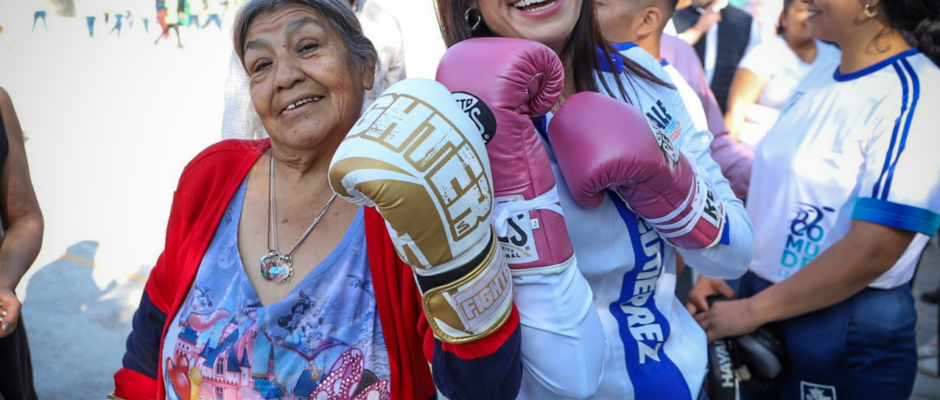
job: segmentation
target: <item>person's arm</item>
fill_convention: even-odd
[[[44,226],[44,221],[31,181],[25,149],[25,141],[10,96],[4,89],[0,87],[0,112],[9,145],[9,151],[0,176],[0,214],[6,233],[0,244],[0,315],[0,339],[15,330],[22,305],[14,292],[21,279],[37,257],[42,241]]]
[[[695,316],[706,331],[710,340],[747,333],[766,323],[794,317],[827,307],[847,299],[865,288],[894,266],[909,247],[916,233],[934,236],[940,226],[940,160],[936,157],[935,132],[931,109],[916,104],[902,112],[908,122],[898,153],[892,153],[887,150],[896,148],[898,111],[892,104],[868,111],[868,123],[865,128],[872,131],[868,134],[862,134],[861,149],[865,159],[860,167],[857,190],[858,196],[851,213],[852,221],[846,234],[798,272],[749,299],[717,303],[707,312]],[[929,96],[923,104],[930,104],[936,99]]]
[[[677,124],[683,130],[675,140],[675,147],[696,164],[712,183],[716,196],[716,207],[719,202],[724,209],[726,222],[719,242],[706,249],[692,250],[676,247],[686,264],[706,276],[730,279],[740,277],[747,269],[752,257],[753,230],[742,203],[735,195],[728,180],[723,176],[721,167],[712,156],[709,146],[714,136],[703,126],[697,126],[690,116],[677,90],[663,89],[660,98]],[[673,82],[659,65],[654,61],[641,64],[668,83]],[[633,48],[626,56],[638,61],[650,56],[639,48]]]
[[[672,117],[678,120],[679,126],[686,127],[676,141],[676,146],[689,156],[694,158],[696,163],[710,178],[721,203],[725,210],[727,219],[722,240],[718,244],[706,249],[698,250],[676,249],[686,264],[704,275],[720,278],[737,278],[745,272],[752,258],[753,230],[742,203],[736,196],[729,182],[722,173],[722,168],[711,155],[710,144],[714,137],[705,126],[697,126],[692,120],[677,90],[669,90],[666,101],[670,108]]]
[[[757,19],[752,18],[750,26],[750,30],[748,43],[745,52],[748,52],[765,40],[761,29],[760,24]]]
[[[795,274],[748,299],[713,304],[709,312],[700,314],[697,318],[707,333],[709,341],[723,337],[740,335],[750,332],[767,323],[802,315],[834,305],[858,293],[891,268],[898,260],[913,240],[915,232],[859,220],[854,220],[848,234]]]
[[[740,198],[746,197],[749,184],[752,161],[754,156],[751,148],[734,140],[728,136],[728,129],[724,121],[724,116],[709,86],[701,63],[693,48],[680,40],[664,35],[662,41],[664,52],[667,47],[681,64],[682,70],[677,69],[698,97],[706,117],[707,129],[715,136],[711,144],[712,158],[720,165],[722,173],[728,180],[736,196]]]
[[[706,149],[697,153],[695,159],[697,164],[708,174],[714,185],[720,201],[726,212],[727,221],[724,228],[728,232],[724,233],[721,242],[709,248],[701,250],[689,250],[677,248],[677,252],[681,254],[686,264],[705,276],[717,278],[733,279],[743,275],[752,259],[753,229],[745,211],[743,204],[735,195],[728,180],[722,174],[721,167],[712,157],[710,149],[708,149],[709,142],[705,144]]]
[[[710,7],[703,10],[696,24],[677,35],[678,38],[693,46],[706,35],[713,25],[721,21],[721,16],[720,11],[713,11]]]
[[[727,112],[725,116],[725,121],[729,130],[729,134],[734,140],[739,140],[740,130],[746,118],[746,114],[749,108],[756,103],[763,91],[768,81],[768,79],[757,74],[746,68],[738,68],[733,79],[729,92]]]
[[[518,312],[514,307],[509,319],[493,333],[479,340],[462,344],[449,344],[434,338],[430,328],[426,328],[424,336],[425,340],[433,340],[432,356],[427,360],[431,363],[433,379],[438,390],[450,400],[514,399],[519,392],[522,374],[521,334]]]
[[[540,275],[526,275],[514,277],[514,301],[519,311],[521,334],[524,339],[521,345],[524,371],[543,389],[538,396],[561,397],[567,399],[588,399],[594,397],[599,386],[607,362],[608,344],[598,312],[594,305],[592,288],[578,270],[576,259],[574,264],[558,274]],[[534,398],[535,394],[526,392],[526,383],[524,379],[522,393]]]
[[[433,377],[439,391],[450,399],[514,399],[520,390],[524,370],[530,386],[536,384],[539,395],[570,399],[587,399],[594,396],[601,380],[606,362],[608,344],[597,312],[593,305],[593,293],[574,264],[560,273],[549,275],[526,275],[513,278],[514,300],[517,308],[507,322],[494,333],[480,340],[464,344],[450,344],[434,339],[432,354],[428,361],[432,364]],[[432,333],[425,323],[424,340],[433,339]],[[532,396],[523,389],[523,394]]]

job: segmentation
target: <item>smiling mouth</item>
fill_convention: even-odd
[[[532,12],[544,10],[549,8],[555,4],[557,0],[524,0],[513,3],[514,7],[522,11],[528,12]]]
[[[287,111],[292,110],[311,102],[317,102],[323,98],[322,96],[312,96],[314,97],[309,97],[299,100],[294,103],[288,105],[281,113]]]
[[[806,18],[811,18],[821,13],[818,11],[808,11],[808,17]]]

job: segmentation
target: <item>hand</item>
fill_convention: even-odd
[[[694,27],[703,33],[707,32],[713,25],[721,21],[721,16],[720,11],[715,11],[712,7],[708,7],[703,10],[703,12],[694,26]]]
[[[728,135],[737,142],[740,142],[740,126],[736,124],[732,126],[727,127],[729,128]]]
[[[2,338],[13,332],[16,327],[19,317],[22,304],[11,289],[0,287],[0,338]]]
[[[690,291],[686,308],[690,314],[694,316],[698,314],[709,310],[707,297],[717,294],[721,294],[730,299],[736,299],[735,293],[725,280],[710,278],[703,276],[699,276],[699,279]]]
[[[716,302],[708,311],[695,315],[695,318],[706,332],[708,343],[721,338],[739,336],[752,332],[764,324],[752,311],[750,305],[750,299],[737,300]]]

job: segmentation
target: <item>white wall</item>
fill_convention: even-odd
[[[444,51],[444,45],[438,26],[433,0],[369,0],[374,2],[397,18],[402,29],[405,46],[405,60],[408,77],[422,77],[430,79],[434,78],[437,65]]]

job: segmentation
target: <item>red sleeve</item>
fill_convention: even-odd
[[[166,279],[169,267],[166,261],[174,257],[173,249],[177,248],[178,244],[176,240],[181,234],[180,202],[175,194],[166,236],[165,251],[160,256],[150,274],[139,304],[132,321],[132,330],[129,334],[125,346],[126,350],[122,362],[122,367],[114,376],[115,387],[114,392],[115,396],[128,400],[144,400],[155,399],[158,395],[158,383],[160,360],[160,349],[166,320],[171,307],[169,300],[172,296],[174,279]]]
[[[182,296],[178,291],[187,290],[224,209],[249,169],[270,144],[267,140],[257,141],[225,140],[209,147],[194,158],[184,169],[174,196],[167,228],[164,250],[151,272],[139,305],[132,322],[132,330],[127,339],[122,368],[114,375],[115,395],[128,400],[148,400],[163,396],[160,382],[160,350],[168,316],[175,312],[175,302]]]

